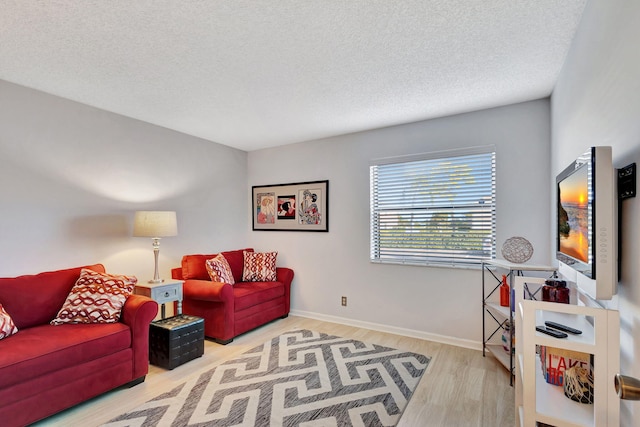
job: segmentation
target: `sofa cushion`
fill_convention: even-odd
[[[9,387],[0,388],[0,418],[2,426],[25,426],[78,404],[131,381],[131,352],[127,349],[81,364],[62,369],[15,384]],[[63,425],[93,425],[85,422]],[[46,421],[41,425],[50,425]]]
[[[193,254],[183,256],[181,263],[182,267],[182,280],[194,279],[197,280],[210,280],[206,267],[206,261],[215,257],[218,254]]]
[[[245,251],[244,254],[244,263],[242,281],[252,282],[257,281],[276,281],[276,264],[277,252],[256,253]]]
[[[210,280],[210,278],[206,268],[206,261],[213,258],[219,254],[194,254],[183,256],[181,264],[182,268],[182,280],[194,279],[199,280]],[[231,251],[221,252],[229,264],[235,280],[237,282],[242,281],[243,259],[243,251],[248,251],[253,252],[252,248]]]
[[[231,285],[235,284],[235,280],[229,264],[223,254],[219,254],[213,258],[206,261],[206,267],[209,275],[212,281],[215,282],[227,283]]]
[[[129,348],[131,344],[131,329],[126,325],[119,322],[111,324],[67,324],[59,326],[43,325],[22,330],[11,338],[0,342],[0,388],[10,386],[52,372],[69,367],[77,366],[83,363]]]
[[[59,325],[65,323],[114,323],[119,321],[122,308],[128,297],[132,294],[137,278],[132,276],[116,275],[100,273],[84,268],[55,319],[51,321],[51,325]]]
[[[280,282],[240,282],[233,285],[234,301],[235,301],[234,306],[235,311],[238,312],[259,304],[263,304],[264,302],[278,298],[282,298],[285,292],[284,285]]]
[[[70,291],[79,277],[82,269],[86,268],[99,272],[106,271],[101,263],[89,266],[41,273],[34,275],[27,275],[11,278],[0,278],[0,300],[8,313],[10,313],[16,327],[20,330],[37,325],[48,324],[56,315],[62,306]]]
[[[0,304],[0,340],[14,334],[18,332],[18,330],[9,314],[3,308],[2,304]]]

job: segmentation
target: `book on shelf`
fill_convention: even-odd
[[[593,376],[593,356],[590,354],[576,351],[545,346],[540,346],[539,350],[542,372],[543,376],[547,383],[558,386],[563,386],[564,382],[565,371],[575,366],[583,367]]]

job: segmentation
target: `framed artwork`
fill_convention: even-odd
[[[252,186],[252,230],[280,231],[311,231],[328,232],[328,200],[329,180],[320,181],[258,186]]]

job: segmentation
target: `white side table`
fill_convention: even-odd
[[[154,300],[159,304],[161,304],[161,318],[165,319],[165,303],[170,302],[177,301],[177,311],[176,315],[182,314],[182,301],[183,297],[182,288],[183,281],[169,281],[171,282],[153,283],[140,283],[136,284],[134,291],[135,294],[147,296]]]

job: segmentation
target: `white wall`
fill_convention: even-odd
[[[497,253],[505,240],[514,235],[524,236],[532,242],[535,250],[531,263],[549,263],[550,120],[548,99],[316,141],[257,151],[249,153],[249,185],[265,185],[328,179],[330,183],[329,198],[329,233],[252,231],[249,242],[259,250],[279,250],[279,264],[293,267],[296,275],[292,292],[292,310],[308,315],[365,325],[373,322],[384,329],[445,341],[452,339],[459,344],[480,348],[481,337],[481,276],[479,270],[473,270],[373,264],[369,262],[369,160],[377,158],[493,144],[497,153]],[[340,307],[341,295],[348,296],[348,307]]]
[[[531,262],[549,263],[549,101],[543,100],[295,145],[247,153],[15,85],[0,80],[0,275],[4,277],[99,262],[105,263],[108,271],[136,275],[142,280],[152,277],[153,263],[150,239],[131,237],[133,211],[142,209],[177,210],[180,235],[161,242],[161,275],[166,278],[184,253],[213,252],[252,245],[259,250],[279,250],[279,264],[295,268],[292,307],[295,312],[364,325],[380,326],[389,330],[478,348],[481,338],[480,271],[369,264],[369,159],[490,144],[497,147],[498,249],[509,236],[521,235],[532,241],[536,251]],[[250,185],[330,179],[330,233],[250,232]],[[350,299],[346,309],[339,305],[342,294]]]
[[[161,277],[170,278],[170,267],[179,266],[183,253],[212,252],[231,247],[244,246],[248,228],[245,217],[237,213],[247,211],[247,188],[246,153],[40,92],[0,81],[0,276],[4,277],[102,262],[110,272],[136,275],[142,281],[153,277],[153,256],[150,238],[131,238],[133,211],[138,210],[177,210],[179,236],[162,240],[160,255]]]
[[[612,145],[614,159],[614,165],[619,168],[634,162],[640,163],[640,46],[640,2],[624,0],[591,0],[586,6],[582,20],[563,70],[552,97],[552,175],[556,174],[576,156],[591,145]],[[621,255],[622,267],[618,301],[621,319],[621,373],[640,378],[640,262],[640,221],[640,205],[637,197],[623,202],[621,223],[622,245]],[[623,426],[640,425],[640,405],[636,402],[624,402],[621,407],[621,420]]]

